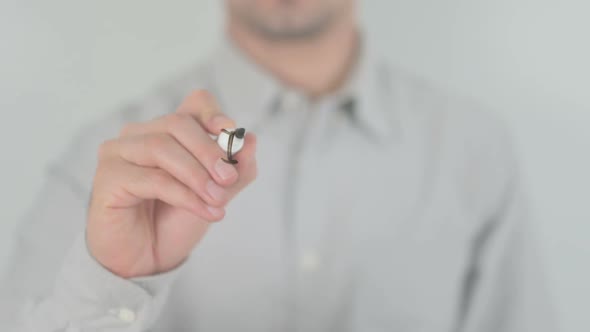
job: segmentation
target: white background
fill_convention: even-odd
[[[471,95],[502,113],[513,127],[528,182],[542,247],[563,331],[590,331],[590,159],[590,63],[590,3],[585,0],[416,0],[370,1],[360,1],[364,24],[394,63],[418,72],[460,93]],[[220,1],[188,0],[164,1],[129,0],[124,1],[52,0],[0,0],[0,199],[0,266],[5,262],[12,240],[13,230],[40,186],[45,164],[61,152],[73,133],[83,124],[146,92],[159,81],[202,59],[214,46],[221,32],[223,13]]]

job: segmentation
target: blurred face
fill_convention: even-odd
[[[354,0],[226,0],[230,16],[230,20],[234,20],[264,38],[274,40],[303,39],[312,38],[320,34],[327,29],[343,15],[346,15],[353,5]]]

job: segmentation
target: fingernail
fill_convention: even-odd
[[[211,206],[207,206],[208,211],[212,214],[212,216],[216,217],[220,217],[222,216],[224,212],[222,208],[213,207]]]
[[[221,159],[218,159],[214,167],[216,172],[219,176],[221,179],[226,180],[237,177],[237,171],[234,166],[231,165],[225,162]]]
[[[213,180],[208,180],[206,187],[206,189],[208,193],[211,197],[212,198],[217,201],[221,201],[224,199],[225,193],[225,189],[216,184]]]

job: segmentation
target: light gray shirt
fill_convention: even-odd
[[[228,41],[204,64],[161,86],[152,94],[84,129],[67,150],[48,170],[46,184],[20,227],[12,266],[7,274],[1,299],[2,331],[260,331],[468,331],[491,332],[553,331],[552,312],[530,234],[514,152],[503,123],[471,101],[451,94],[382,60],[372,44],[365,39],[359,62],[344,89],[313,103],[300,92],[282,85]],[[97,146],[105,139],[116,136],[124,123],[148,120],[174,110],[192,89],[207,89],[217,96],[224,111],[240,125],[258,134],[258,179],[229,204],[225,219],[213,227],[180,268],[165,274],[128,280],[112,275],[89,255],[84,241],[85,215],[95,167]]]

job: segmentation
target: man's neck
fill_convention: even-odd
[[[336,23],[314,39],[281,41],[271,41],[263,39],[238,24],[230,22],[228,28],[229,36],[251,59],[270,72],[279,80],[285,84],[303,91],[312,98],[317,98],[335,91],[345,83],[356,61],[359,45],[359,38],[356,24],[352,16]]]

